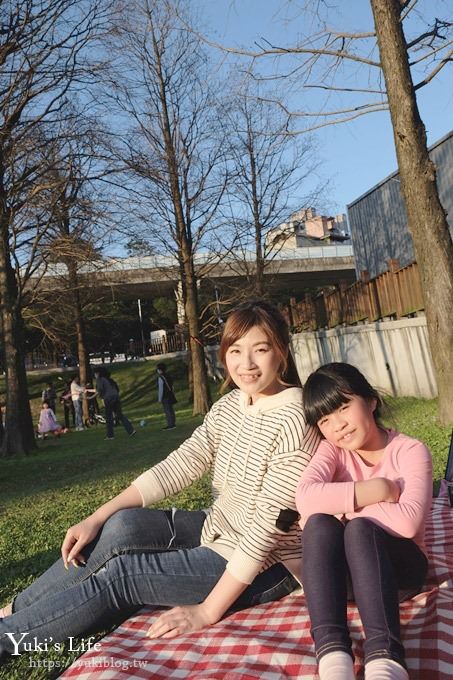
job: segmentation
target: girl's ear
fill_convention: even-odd
[[[369,402],[370,404],[371,412],[374,413],[377,407],[377,399],[373,397]]]

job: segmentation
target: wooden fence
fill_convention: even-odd
[[[295,331],[312,330],[323,328],[333,328],[341,324],[352,325],[361,322],[372,322],[385,318],[396,319],[412,315],[424,309],[424,304],[418,268],[416,262],[400,269],[395,260],[389,262],[389,270],[373,279],[369,279],[365,271],[362,275],[362,279],[349,286],[339,285],[335,290],[325,290],[314,297],[307,295],[303,301],[298,302],[291,297],[290,304],[282,309],[290,325]]]

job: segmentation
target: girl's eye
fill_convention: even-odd
[[[327,424],[328,421],[327,418],[323,418],[317,422],[318,426],[322,426],[326,424]]]
[[[343,404],[340,408],[340,411],[343,411],[349,408],[349,403],[347,403]]]

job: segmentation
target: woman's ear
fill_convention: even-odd
[[[371,411],[373,413],[374,413],[377,407],[378,402],[376,398],[374,396],[373,398],[369,400]]]

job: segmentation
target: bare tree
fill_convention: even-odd
[[[34,261],[40,265],[28,288],[29,298],[26,313],[27,319],[32,326],[40,329],[45,337],[53,339],[61,344],[65,334],[67,344],[75,336],[81,384],[86,384],[90,377],[89,358],[86,337],[86,312],[98,295],[96,282],[97,274],[105,266],[101,255],[110,226],[109,197],[105,195],[102,182],[108,173],[104,165],[99,159],[99,132],[95,122],[71,105],[68,109],[71,113],[60,127],[58,136],[46,143],[48,189],[42,192],[41,201],[45,205],[48,215],[48,225],[41,237]],[[88,418],[88,406],[84,401],[84,416]]]
[[[436,182],[436,170],[428,155],[425,129],[417,105],[417,91],[429,84],[453,59],[453,24],[449,18],[442,19],[435,15],[436,9],[447,7],[446,3],[418,0],[369,0],[376,28],[358,33],[329,28],[326,21],[332,8],[320,0],[307,0],[305,6],[317,28],[295,45],[283,46],[272,44],[263,37],[258,50],[227,50],[248,57],[255,63],[267,56],[282,61],[280,67],[273,70],[272,79],[284,79],[294,98],[295,92],[326,92],[326,101],[317,109],[294,110],[289,102],[282,99],[273,101],[288,115],[307,124],[291,134],[310,131],[341,122],[346,122],[366,114],[389,109],[393,128],[403,197],[406,208],[408,223],[421,273],[429,338],[439,392],[439,412],[442,423],[453,422],[453,326],[450,318],[453,307],[453,245],[445,213],[440,203]],[[354,97],[354,104],[331,106],[333,97]],[[354,85],[349,85],[353,75]]]
[[[182,26],[175,11],[176,2],[141,0],[128,5],[123,11],[115,48],[121,56],[120,63],[121,76],[116,76],[112,86],[116,103],[131,123],[128,131],[116,143],[115,154],[119,163],[129,174],[127,206],[132,209],[141,239],[145,238],[157,252],[171,254],[181,282],[190,347],[190,360],[193,373],[193,414],[206,413],[210,403],[200,317],[195,256],[200,247],[207,246],[212,235],[213,221],[226,184],[218,172],[223,152],[218,137],[219,130],[206,57],[199,40]]]
[[[231,140],[231,180],[229,184],[230,192],[231,221],[234,226],[232,249],[229,260],[234,262],[234,255],[238,256],[242,275],[246,274],[249,284],[240,291],[245,296],[264,296],[266,288],[265,274],[293,233],[290,228],[280,230],[278,235],[273,231],[288,219],[291,213],[313,205],[319,198],[321,190],[320,182],[315,178],[318,165],[314,141],[308,136],[301,141],[285,134],[291,125],[287,115],[277,111],[274,106],[260,99],[258,89],[250,84],[245,89],[242,84],[242,94],[237,96],[230,106],[228,128]],[[307,180],[311,183],[304,196],[303,191]]]
[[[3,456],[27,453],[35,447],[24,362],[22,306],[24,279],[19,276],[20,267],[28,276],[33,268],[33,255],[40,239],[32,236],[32,227],[43,227],[38,218],[34,224],[27,224],[28,234],[21,242],[16,234],[23,233],[24,213],[31,214],[33,204],[39,218],[39,195],[46,186],[45,167],[36,163],[36,155],[30,152],[39,136],[37,130],[55,126],[60,118],[62,105],[73,87],[82,87],[82,82],[96,75],[96,67],[88,57],[87,48],[106,30],[109,4],[86,0],[6,0],[1,5],[0,44],[0,308],[6,381],[6,424],[2,450]],[[28,256],[28,265],[22,260],[24,248]]]

